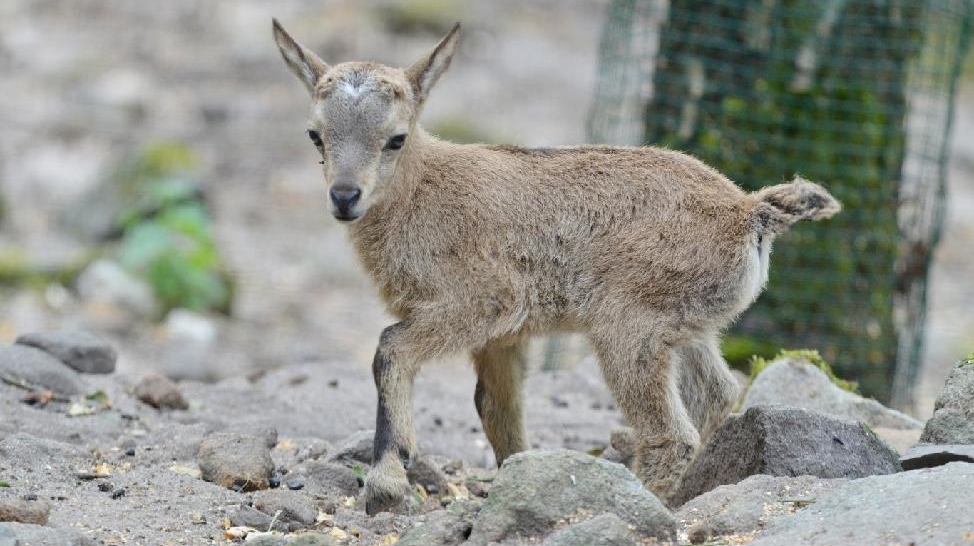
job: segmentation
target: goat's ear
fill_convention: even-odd
[[[277,20],[273,18],[273,32],[275,41],[288,67],[302,82],[312,94],[320,77],[328,68],[327,64],[311,51],[298,43],[288,34]]]
[[[460,26],[458,22],[450,31],[437,45],[433,50],[406,70],[406,74],[412,86],[419,103],[425,102],[430,90],[443,72],[447,69],[459,43]]]

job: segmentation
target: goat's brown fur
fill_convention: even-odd
[[[686,154],[653,147],[627,148],[595,146],[539,149],[448,143],[425,133],[415,122],[430,87],[445,69],[456,46],[457,28],[417,64],[405,71],[366,63],[348,63],[330,67],[291,39],[275,21],[275,36],[287,63],[314,95],[311,128],[327,136],[322,149],[326,179],[333,188],[340,179],[361,189],[361,200],[335,213],[341,219],[357,219],[348,226],[350,238],[390,312],[401,321],[383,332],[373,366],[379,397],[374,464],[365,486],[369,514],[395,506],[407,488],[404,467],[416,453],[411,404],[413,376],[426,360],[449,353],[470,351],[479,379],[474,400],[499,463],[525,446],[521,410],[521,386],[526,369],[522,347],[529,336],[557,330],[586,332],[598,356],[605,379],[638,437],[636,472],[649,488],[665,500],[703,438],[722,421],[739,390],[718,350],[718,333],[754,301],[764,284],[772,238],[797,220],[826,218],[839,211],[839,203],[817,184],[798,179],[748,194],[713,169]],[[397,131],[409,132],[404,147],[392,156],[381,140]],[[384,94],[382,100],[358,107],[362,93]],[[355,138],[359,155],[350,159],[341,148]],[[346,90],[347,97],[328,96],[335,84]],[[346,119],[373,126],[362,129]]]

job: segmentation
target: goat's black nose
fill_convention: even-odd
[[[357,188],[351,187],[332,187],[329,192],[331,200],[338,209],[343,212],[348,212],[358,201],[361,195],[361,191]]]

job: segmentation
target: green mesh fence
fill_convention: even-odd
[[[972,7],[968,0],[614,0],[610,5],[600,49],[600,72],[589,127],[592,141],[619,144],[654,144],[686,151],[712,165],[749,190],[789,180],[795,174],[824,183],[846,208],[830,221],[799,224],[775,243],[769,288],[727,336],[724,349],[730,360],[780,347],[817,348],[842,377],[857,381],[865,393],[900,407],[908,407],[921,353],[928,267],[942,225],[948,137],[955,83],[970,31]]]

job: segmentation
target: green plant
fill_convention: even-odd
[[[796,350],[781,350],[774,358],[768,359],[759,356],[755,356],[751,359],[749,377],[749,384],[753,382],[767,366],[776,361],[782,359],[793,359],[805,361],[815,366],[819,369],[837,386],[849,392],[857,393],[859,390],[857,383],[852,381],[842,379],[835,374],[832,368],[821,356],[817,350],[801,349]]]
[[[187,179],[195,167],[195,156],[189,148],[181,144],[163,143],[146,147],[130,164],[125,176],[131,177],[138,191],[134,204],[119,215],[118,223],[123,235],[118,257],[122,265],[148,282],[165,310],[180,307],[198,311],[229,312],[233,290],[231,279],[223,267],[212,231],[210,216],[201,195]]]

